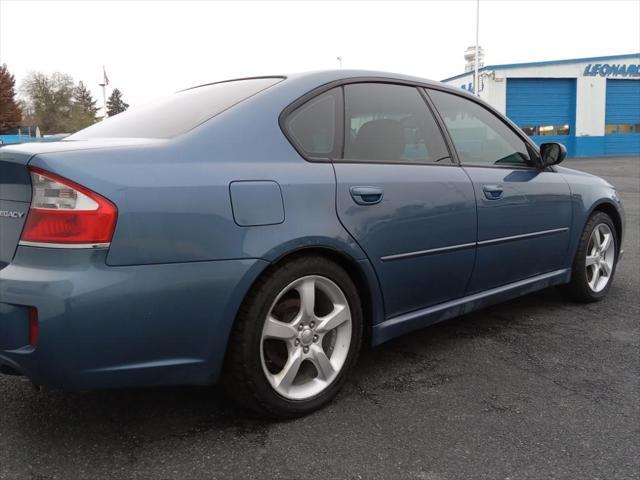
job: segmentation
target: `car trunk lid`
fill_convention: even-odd
[[[15,253],[31,202],[31,185],[30,176],[27,164],[32,155],[31,153],[11,150],[4,147],[0,151],[0,269],[10,263]]]

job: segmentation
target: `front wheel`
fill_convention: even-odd
[[[276,417],[291,417],[309,413],[327,403],[340,389],[348,372],[354,365],[360,348],[362,333],[362,311],[356,287],[347,273],[337,265],[321,257],[306,256],[296,258],[267,273],[252,289],[239,312],[230,340],[225,366],[223,381],[229,394],[237,401],[254,411]]]
[[[615,227],[610,217],[602,212],[596,212],[588,221],[583,231],[578,247],[572,270],[572,279],[568,287],[569,292],[574,299],[585,302],[593,302],[602,299],[606,294],[611,285],[615,272],[619,247]]]

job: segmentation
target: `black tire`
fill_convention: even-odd
[[[615,274],[619,252],[619,241],[614,223],[606,213],[597,211],[593,214],[586,223],[580,238],[573,264],[571,281],[564,289],[573,300],[585,303],[596,302],[604,298],[612,284]],[[611,230],[615,247],[615,257],[610,278],[604,289],[598,292],[592,290],[589,284],[586,269],[586,259],[588,252],[589,240],[595,228],[601,224],[606,224]]]
[[[338,265],[323,257],[315,255],[305,255],[295,257],[285,263],[267,271],[255,284],[245,299],[238,314],[229,340],[222,378],[222,385],[230,397],[246,408],[265,416],[276,418],[293,418],[313,412],[326,404],[338,393],[356,362],[361,347],[363,326],[362,309],[357,289],[348,274]],[[323,391],[308,400],[291,400],[280,395],[269,383],[263,371],[260,350],[262,329],[269,310],[279,293],[294,281],[309,275],[320,275],[333,281],[345,293],[351,312],[352,331],[350,347],[344,365],[335,380]]]

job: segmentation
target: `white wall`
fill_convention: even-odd
[[[494,80],[488,75],[483,75],[484,72],[480,72],[481,77],[480,82],[481,87],[480,94],[480,98],[485,101],[504,114],[506,111],[506,82],[504,78],[499,78]],[[462,87],[462,85],[469,86],[469,84],[473,84],[473,71],[464,76],[454,80],[442,83],[445,83],[454,86]],[[491,75],[496,72],[490,72]]]
[[[577,79],[576,94],[576,136],[601,136],[605,134],[605,117],[606,95],[606,78],[600,77],[580,77]]]
[[[506,115],[506,79],[498,77],[494,80],[488,78],[484,80],[484,87],[480,94],[480,98],[486,101],[500,112]]]
[[[576,123],[575,130],[577,136],[600,136],[604,135],[605,126],[606,78],[601,76],[583,76],[585,69],[589,64],[593,65],[599,63],[634,65],[640,64],[640,58],[633,58],[617,59],[613,58],[605,60],[567,64],[559,64],[500,69],[493,71],[484,71],[479,73],[490,74],[493,78],[484,77],[484,87],[480,92],[480,98],[486,101],[502,113],[506,113],[506,90],[507,78],[576,78]],[[453,86],[459,86],[473,82],[473,73],[471,72],[462,77],[444,82]],[[609,77],[613,78],[626,78],[624,77]]]

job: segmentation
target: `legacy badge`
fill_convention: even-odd
[[[20,219],[21,218],[25,215],[25,212],[14,211],[4,210],[0,210],[0,217],[8,217]]]

